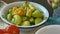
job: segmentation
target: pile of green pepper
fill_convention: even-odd
[[[18,7],[16,7],[16,6],[11,8],[11,9],[8,10],[8,13],[6,19],[7,17],[7,20],[16,25],[21,26],[29,26],[38,24],[42,22],[44,17],[43,14],[43,12],[42,11],[35,8],[35,6],[34,6],[28,2],[25,2],[22,6]]]

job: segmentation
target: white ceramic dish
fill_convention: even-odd
[[[40,23],[36,25],[30,26],[16,26],[20,28],[21,32],[23,32],[24,34],[27,33],[25,34],[30,34],[30,31],[32,31],[36,29],[37,27],[38,26],[39,26],[44,23],[46,22],[49,17],[49,14],[47,9],[43,6],[37,3],[31,2],[30,3],[32,4],[38,9],[42,10],[43,13],[45,18],[47,19],[45,19]],[[5,23],[10,25],[11,24],[13,23],[8,22],[6,18],[5,18],[7,13],[7,9],[8,10],[14,6],[20,6],[26,1],[18,1],[20,2],[15,2],[8,4],[4,3],[6,4],[1,10],[1,14],[0,12],[1,18],[4,22]]]
[[[6,17],[7,11],[8,10],[14,6],[20,6],[26,1],[19,1],[21,2],[17,2],[11,3],[3,7],[1,11],[1,19],[8,24],[13,24],[9,22],[8,22],[5,17]],[[26,28],[31,27],[35,27],[40,25],[47,21],[48,17],[49,17],[49,14],[47,9],[41,5],[37,3],[31,2],[30,3],[32,4],[38,9],[42,10],[43,13],[45,18],[47,18],[47,19],[45,19],[40,23],[36,25],[30,26],[17,26],[19,27],[23,27],[25,28],[28,27]]]
[[[60,34],[60,25],[48,25],[50,26],[46,26],[38,30],[35,34]]]

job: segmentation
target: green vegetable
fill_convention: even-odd
[[[25,2],[23,5],[23,8],[26,10],[29,4],[29,2]]]
[[[31,25],[35,25],[35,21],[34,18],[31,17],[29,20]]]
[[[34,18],[30,18],[29,21],[32,23],[34,23]]]
[[[52,3],[52,8],[56,9],[57,7],[58,9],[58,4],[53,2]]]
[[[13,17],[11,21],[13,24],[15,20]]]
[[[33,5],[29,4],[30,9],[33,11],[35,10],[35,7]]]
[[[58,3],[59,3],[60,0],[53,0],[53,2]]]
[[[28,18],[27,17],[23,17],[23,22],[28,20]]]
[[[12,13],[12,9],[9,9],[9,13]]]
[[[32,15],[32,11],[30,10],[29,9],[26,13],[27,18],[28,17],[31,17]]]
[[[8,21],[9,21],[14,24],[18,26],[29,26],[38,24],[42,21],[44,17],[43,18],[43,14],[41,10],[38,10],[34,7],[36,6],[34,6],[28,2],[26,1],[24,4],[19,7],[18,6],[12,7],[13,8],[8,10],[8,15],[6,16]],[[51,5],[53,6],[53,8],[57,6],[56,4]]]
[[[7,20],[10,21],[11,21],[12,17],[12,15],[10,14],[7,15]]]
[[[22,26],[30,26],[30,22],[29,21],[25,21]]]
[[[41,21],[42,23],[42,19],[40,18],[36,18],[35,21],[35,25],[40,23]]]
[[[24,7],[22,6],[20,6],[19,9],[24,9]]]
[[[12,22],[17,25],[20,25],[22,21],[21,17],[18,15],[14,15],[12,19]]]
[[[33,17],[42,17],[43,15],[41,11],[39,10],[35,10],[32,14]]]

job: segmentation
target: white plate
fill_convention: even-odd
[[[51,25],[44,27],[38,30],[35,34],[60,34],[60,25]]]
[[[47,9],[43,6],[40,4],[34,2],[30,2],[30,4],[34,5],[35,7],[36,8],[42,11],[45,19],[40,23],[36,25],[30,26],[19,26],[17,27],[21,27],[24,28],[22,27],[27,28],[27,27],[30,28],[35,27],[40,25],[46,22],[49,17],[49,13]],[[1,9],[1,13],[0,14],[1,14],[1,18],[4,22],[8,24],[13,24],[11,23],[8,21],[7,21],[5,17],[6,17],[7,11],[11,8],[15,6],[20,6],[27,1],[18,1],[20,2],[15,2],[8,4]],[[4,16],[4,17],[3,18],[3,16]]]

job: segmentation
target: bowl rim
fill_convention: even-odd
[[[25,28],[29,28],[33,27],[31,28],[36,27],[42,24],[47,21],[49,17],[49,13],[47,9],[43,6],[42,5],[35,2],[30,2],[29,0],[30,3],[34,3],[39,5],[44,8],[47,12],[48,14],[47,19],[45,19],[40,23],[36,25],[30,26],[18,26],[16,27]],[[27,1],[17,1],[19,2],[14,2],[7,5],[3,7],[4,8],[10,5],[17,3],[25,2]],[[11,23],[8,21],[6,20],[8,19],[4,19],[1,15],[1,19],[7,21],[4,23],[8,24],[13,24]],[[4,9],[2,9],[2,10],[3,10]],[[7,22],[8,22],[9,23],[7,23]]]
[[[56,25],[51,25],[45,26],[37,30],[35,33],[36,34],[41,31],[45,29],[48,29],[49,26],[49,28],[57,26],[60,27],[60,25],[58,25],[54,24]]]

